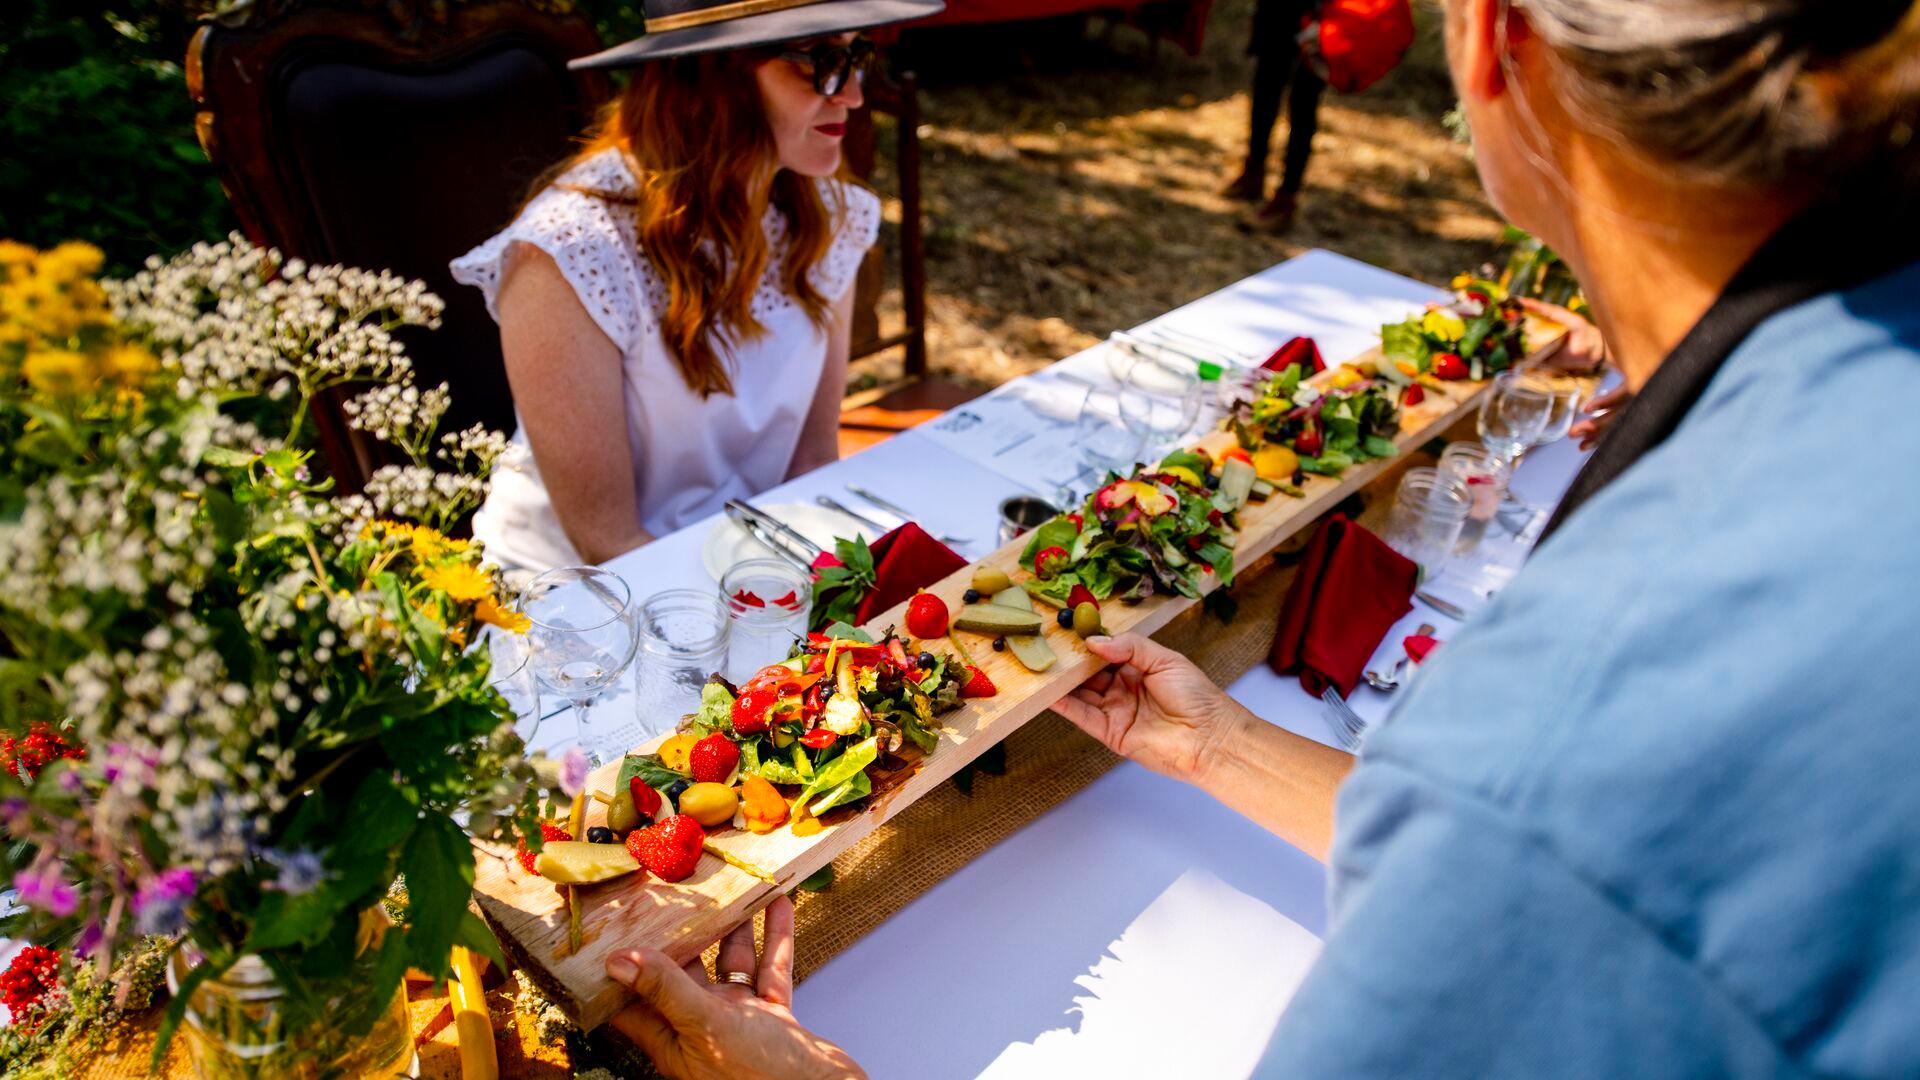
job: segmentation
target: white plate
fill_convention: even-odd
[[[847,515],[813,504],[778,504],[755,507],[804,536],[824,551],[833,552],[835,538],[860,538],[871,542],[878,538]],[[716,583],[735,565],[748,559],[776,557],[774,553],[747,533],[723,513],[717,517],[704,542],[702,554],[703,566]]]

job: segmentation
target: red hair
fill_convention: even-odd
[[[597,190],[585,193],[636,207],[638,247],[666,284],[666,306],[656,314],[664,339],[690,389],[704,397],[734,392],[723,344],[756,340],[768,331],[752,314],[751,304],[771,257],[762,219],[770,205],[785,217],[790,245],[779,273],[782,288],[818,327],[828,319],[829,300],[815,289],[808,275],[830,246],[836,218],[814,178],[776,167],[776,150],[753,68],[765,58],[753,52],[722,52],[655,60],[636,69],[625,91],[605,109],[586,148],[557,172],[611,148],[621,150],[636,173],[637,191],[632,197]],[[758,181],[767,168],[778,169],[769,188]]]

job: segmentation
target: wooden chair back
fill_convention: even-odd
[[[569,154],[611,88],[599,73],[569,73],[566,61],[601,47],[592,23],[561,0],[247,0],[205,20],[190,44],[187,83],[198,110],[197,131],[249,238],[309,261],[385,269],[424,281],[448,303],[440,329],[407,334],[406,344],[425,387],[450,383],[453,402],[445,426],[454,431],[476,422],[511,432],[514,416],[496,329],[477,290],[453,282],[447,264],[510,221],[540,175]],[[345,428],[337,398],[315,407],[328,469],[346,490],[354,490],[385,457],[381,447]]]

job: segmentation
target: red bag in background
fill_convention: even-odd
[[[1349,94],[1364,91],[1392,71],[1404,57],[1413,42],[1415,32],[1409,0],[1326,0],[1301,34],[1301,41],[1307,62],[1335,90]]]

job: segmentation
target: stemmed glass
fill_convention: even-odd
[[[595,765],[601,764],[599,742],[590,723],[591,705],[631,665],[637,646],[630,589],[619,576],[594,567],[566,567],[549,571],[534,579],[527,588],[522,607],[530,622],[531,661],[539,684],[572,703],[581,746]]]
[[[1553,413],[1554,395],[1531,385],[1520,372],[1508,371],[1496,377],[1481,403],[1478,416],[1478,430],[1482,443],[1510,474],[1524,452],[1543,438]]]
[[[1122,419],[1120,397],[1114,390],[1095,387],[1089,389],[1080,407],[1075,424],[1075,442],[1084,466],[1081,475],[1092,472],[1094,488],[1098,486],[1101,479],[1108,471],[1125,471],[1136,460],[1141,448],[1141,440]],[[1057,502],[1071,508],[1082,496],[1064,487]]]
[[[1192,429],[1200,414],[1203,390],[1196,373],[1144,358],[1128,370],[1119,390],[1120,416],[1126,427],[1142,440],[1144,453],[1151,457],[1165,450]]]

